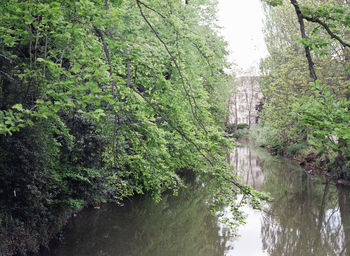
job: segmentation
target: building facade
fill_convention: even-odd
[[[229,103],[229,114],[228,123],[237,125],[244,123],[250,127],[255,125],[258,121],[258,112],[259,106],[263,97],[260,89],[258,76],[243,76],[238,78],[237,78],[235,86],[232,90]]]

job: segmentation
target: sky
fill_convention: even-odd
[[[263,12],[260,0],[219,0],[218,11],[218,24],[224,28],[220,31],[229,45],[228,48],[230,52],[229,60],[237,64],[240,69],[247,71],[251,66],[258,68],[259,60],[267,55],[267,52],[262,31],[263,25]]]

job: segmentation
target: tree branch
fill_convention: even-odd
[[[109,10],[110,9],[108,0],[105,0],[105,6],[106,10]]]
[[[121,94],[120,93],[119,89],[114,79],[113,78],[113,66],[111,61],[110,54],[107,43],[106,43],[103,32],[94,26],[94,29],[97,35],[100,39],[103,45],[104,50],[106,58],[108,62],[109,68],[109,73],[112,79],[112,95],[114,99],[115,97],[115,89],[117,92],[117,96],[120,103],[122,102]],[[115,111],[114,115],[113,138],[112,139],[113,146],[112,144],[112,149],[114,157],[114,163],[118,162],[117,161],[115,151],[116,134],[117,130],[118,116],[116,112]],[[108,11],[109,5],[108,7],[108,2],[107,0],[105,2],[106,8]],[[121,105],[119,105],[119,109],[121,110]]]
[[[68,38],[66,47],[63,49],[60,59],[60,67],[62,67],[63,59],[65,52],[68,48],[70,43],[71,38]]]
[[[139,91],[136,88],[130,81],[130,63],[127,63],[128,82],[127,86],[132,89],[132,90],[143,98],[152,109],[158,113],[163,120],[168,123],[170,127],[179,133],[182,138],[194,146],[199,153],[204,157],[213,168],[214,164],[202,151],[198,145],[194,142],[182,131],[177,127],[173,123],[170,119],[171,118],[166,117],[163,110],[158,106],[157,107],[145,96]]]
[[[340,37],[336,35],[332,32],[327,24],[318,18],[314,17],[308,17],[304,15],[301,16],[308,21],[320,24],[327,32],[332,38],[336,40],[344,47],[349,47],[350,49],[350,44],[343,41]]]
[[[162,14],[156,10],[147,5],[139,0],[137,1],[148,9],[156,13],[164,19],[166,19],[166,17]]]
[[[140,0],[136,0],[138,7],[140,11],[141,15],[147,24],[151,29],[156,36],[158,40],[162,43],[167,52],[171,58],[180,76],[182,84],[182,86],[188,98],[189,104],[190,104],[192,113],[194,117],[203,130],[208,134],[207,130],[199,119],[196,113],[192,104],[191,99],[192,99],[196,107],[198,108],[195,98],[191,95],[190,95],[188,90],[186,87],[183,75],[182,74],[181,70],[177,63],[176,59],[171,52],[166,44],[159,35],[159,34],[148,20],[144,14],[141,5],[140,7],[141,2]]]
[[[14,61],[10,58],[0,53],[0,57],[2,57],[7,60],[11,63]]]
[[[209,60],[202,51],[198,45],[194,42],[187,36],[185,38],[191,42],[195,47],[203,58],[208,64],[210,67],[212,66]],[[144,3],[140,1],[138,1],[148,9],[154,12],[164,19],[165,21],[176,29],[176,27],[172,23],[167,20],[165,16],[156,10],[150,7]],[[212,74],[213,76],[213,72],[211,70]],[[186,3],[187,5],[187,2]]]
[[[7,77],[9,79],[13,81],[16,81],[11,75],[5,72],[0,70],[0,73]]]
[[[301,11],[298,3],[297,0],[290,0],[291,3],[294,7],[298,18],[298,22],[299,22],[302,39],[306,39],[307,37],[305,30],[305,26],[302,13]],[[317,80],[317,76],[314,68],[314,64],[312,60],[310,49],[310,47],[306,45],[304,45],[305,52],[308,63],[310,74],[313,80],[315,81]]]

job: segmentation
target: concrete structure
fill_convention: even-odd
[[[250,127],[256,124],[258,120],[257,115],[258,111],[258,107],[261,102],[263,96],[260,89],[258,76],[245,76],[237,78],[235,88],[233,88],[229,103],[229,117],[228,124],[235,124],[246,123]]]

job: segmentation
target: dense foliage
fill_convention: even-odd
[[[331,1],[285,0],[283,1],[266,1],[269,5],[265,6],[266,17],[265,34],[269,55],[261,64],[262,77],[260,82],[264,95],[264,108],[261,114],[262,124],[254,133],[260,143],[280,153],[287,153],[317,156],[321,164],[338,171],[340,176],[348,175],[349,171],[350,156],[348,150],[348,103],[350,75],[349,70],[350,47],[348,43],[350,39],[350,11],[348,1]]]
[[[71,212],[88,204],[94,205],[107,200],[119,200],[137,194],[150,193],[155,200],[159,201],[164,191],[171,190],[176,193],[183,183],[176,171],[187,168],[200,173],[202,178],[211,178],[216,189],[211,189],[215,203],[229,203],[237,214],[237,219],[241,219],[234,202],[236,192],[244,192],[248,198],[255,193],[238,182],[224,162],[226,151],[230,144],[224,136],[223,125],[229,78],[224,72],[228,65],[225,60],[227,44],[218,35],[215,23],[215,0],[194,0],[189,3],[178,0],[156,1],[89,0],[69,1],[28,1],[6,0],[0,2],[0,48],[0,254],[13,255],[24,255],[29,251],[36,252],[39,244],[46,245],[51,237],[60,229]]]

